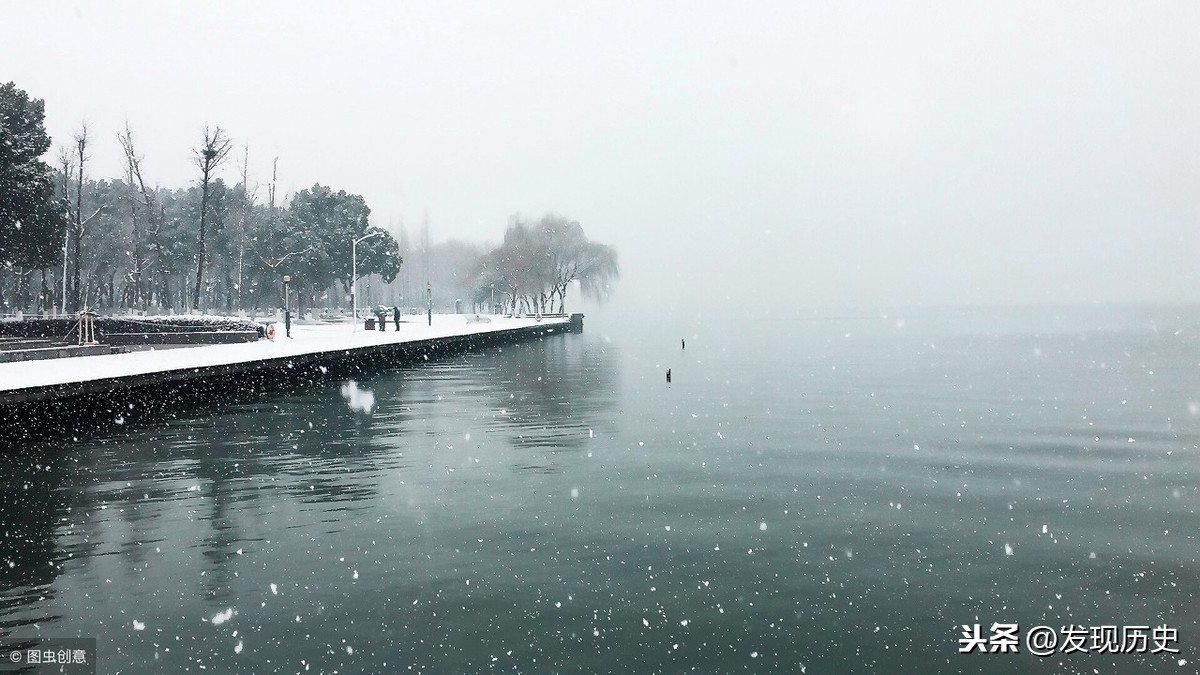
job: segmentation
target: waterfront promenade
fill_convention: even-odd
[[[275,339],[241,344],[212,345],[0,364],[0,406],[114,393],[144,386],[158,386],[184,381],[222,378],[240,374],[313,370],[322,372],[346,362],[397,362],[429,357],[448,350],[468,348],[568,330],[571,322],[565,317],[517,318],[490,316],[478,320],[469,315],[433,315],[432,325],[427,325],[425,316],[407,316],[397,331],[390,321],[386,331],[368,331],[348,324],[292,325],[292,339],[285,337],[280,323]]]

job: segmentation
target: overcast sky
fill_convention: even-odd
[[[1200,301],[1200,3],[896,2],[426,2],[68,3],[0,0],[6,26],[0,46],[0,76],[46,102],[48,130],[58,145],[86,118],[94,136],[93,177],[122,175],[117,132],[129,117],[152,181],[176,188],[196,179],[190,156],[205,123],[221,126],[250,147],[251,181],[266,185],[273,157],[279,156],[280,191],[292,192],[318,182],[365,196],[376,224],[418,228],[427,214],[434,239],[499,240],[509,215],[557,212],[579,220],[591,237],[618,247],[624,273],[613,302],[618,306],[694,309],[743,302],[751,307]],[[231,161],[224,177],[233,183],[238,169]]]

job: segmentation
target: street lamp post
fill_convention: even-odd
[[[431,326],[432,320],[432,308],[431,287],[429,282],[427,282],[427,313],[428,325]]]
[[[357,331],[357,296],[356,289],[357,285],[356,248],[360,242],[366,239],[383,234],[385,233],[381,231],[377,231],[365,235],[352,241],[352,283],[351,288],[352,310],[352,321],[354,325],[354,331]]]
[[[285,302],[285,313],[284,317],[285,327],[285,336],[290,339],[290,295],[289,291],[290,275],[283,275]]]

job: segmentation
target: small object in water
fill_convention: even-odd
[[[681,339],[681,349],[686,349],[686,346],[685,339]]]
[[[668,368],[666,372],[666,380],[669,384],[671,381],[671,369]]]

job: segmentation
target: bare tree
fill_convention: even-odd
[[[64,147],[60,146],[58,159],[60,168],[61,185],[64,209],[66,214],[62,252],[63,256],[63,266],[61,278],[61,307],[63,312],[67,312],[68,292],[68,269],[70,238],[73,220],[74,219],[70,202],[70,177],[73,171],[73,163],[70,152]]]
[[[244,157],[241,168],[242,188],[243,187],[241,209],[240,228],[238,246],[238,260],[236,290],[236,302],[238,307],[242,308],[242,292],[244,281],[244,262],[247,234],[250,228],[250,222],[255,203],[257,188],[252,193],[248,181],[248,143],[244,148]],[[274,182],[269,189],[273,200],[274,188]]]
[[[161,208],[156,208],[154,194],[147,187],[141,171],[141,163],[143,158],[136,153],[132,131],[126,120],[125,131],[118,137],[124,151],[127,163],[127,175],[132,176],[131,183],[135,181],[142,198],[149,226],[150,244],[157,267],[161,284],[160,297],[169,301],[170,295],[170,273],[166,266],[165,257],[162,252],[160,237],[164,220]],[[150,265],[150,260],[146,259],[136,268],[139,273],[145,267]]]
[[[271,212],[274,212],[276,201],[276,189],[277,179],[278,157],[275,157],[273,161],[273,165],[271,182],[268,189],[268,207]]]
[[[80,255],[84,224],[81,217],[83,184],[85,164],[88,158],[86,154],[88,128],[85,122],[74,136],[77,161],[76,203],[74,210],[75,221],[72,256],[71,307],[73,311],[80,311]]]
[[[64,247],[63,298],[64,308],[74,312],[82,309],[80,274],[81,266],[81,242],[87,226],[95,217],[105,211],[105,205],[98,206],[87,218],[82,215],[82,198],[86,161],[91,158],[87,155],[88,135],[88,128],[85,121],[74,135],[74,148],[70,151],[60,148],[59,159],[63,174],[63,184],[64,200],[70,225]],[[67,296],[67,269],[66,260],[69,247],[72,268],[69,302]],[[71,204],[71,176],[73,172],[75,180],[74,191],[74,205]]]
[[[136,187],[135,167],[138,163],[138,159],[134,153],[132,133],[128,120],[126,120],[124,132],[118,134],[118,139],[126,155],[126,180],[127,188],[126,197],[129,205],[132,227],[133,249],[133,259],[129,277],[133,291],[130,306],[144,310],[143,295],[142,270],[150,264],[143,252],[144,229],[139,222],[139,194],[135,193]],[[148,214],[147,222],[153,217]]]
[[[217,127],[212,131],[206,126],[204,132],[204,142],[202,147],[196,151],[196,162],[202,173],[202,192],[199,237],[197,274],[192,301],[192,310],[199,310],[205,263],[206,225],[211,180],[214,172],[225,159],[232,146],[232,142],[226,136],[221,128]]]

